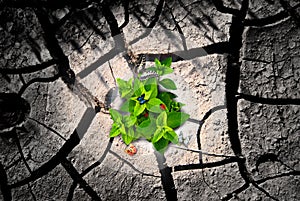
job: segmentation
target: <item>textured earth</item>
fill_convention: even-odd
[[[187,1],[165,2],[162,14],[153,29],[145,26],[149,24],[159,1],[131,1],[130,8],[129,22],[123,29],[124,34],[111,37],[110,28],[102,14],[95,5],[75,12],[74,17],[65,22],[56,32],[56,37],[76,76],[76,81],[73,88],[68,87],[62,79],[44,83],[38,82],[27,87],[22,96],[31,106],[29,117],[21,126],[25,130],[16,132],[28,167],[24,162],[18,148],[18,142],[7,129],[0,133],[1,164],[6,172],[9,186],[32,175],[32,171],[37,170],[56,156],[76,129],[81,141],[67,156],[65,163],[60,163],[43,176],[20,186],[12,188],[12,200],[91,200],[91,196],[82,185],[78,185],[69,172],[86,173],[80,176],[102,200],[166,200],[156,156],[151,144],[144,140],[133,142],[138,151],[133,157],[124,152],[125,146],[119,137],[110,142],[109,135],[112,121],[107,111],[95,113],[90,104],[81,93],[83,88],[109,107],[118,109],[120,103],[115,78],[129,79],[133,74],[122,52],[114,52],[118,38],[125,38],[127,47],[136,55],[146,54],[146,66],[154,65],[149,56],[154,54],[162,58],[172,53],[181,56],[183,60],[172,62],[174,73],[168,76],[175,81],[178,89],[173,92],[178,95],[177,100],[186,104],[183,109],[191,118],[175,132],[179,133],[180,145],[171,145],[165,153],[166,165],[170,167],[177,192],[178,200],[220,200],[230,194],[230,200],[300,200],[300,183],[299,178],[300,160],[300,107],[299,101],[294,104],[265,104],[239,99],[238,104],[238,126],[242,152],[249,172],[261,188],[251,185],[240,192],[237,191],[245,182],[236,163],[180,170],[180,167],[186,167],[193,164],[211,164],[234,154],[227,130],[226,101],[225,95],[227,59],[227,53],[212,54],[201,48],[211,44],[228,41],[232,15],[220,13],[210,1],[193,2]],[[292,17],[286,16],[280,21],[263,26],[253,22],[253,26],[245,26],[240,53],[241,70],[240,75],[239,93],[274,99],[300,99],[299,83],[300,73],[300,28]],[[42,30],[37,18],[31,8],[3,8],[0,13],[4,20],[1,24],[1,68],[17,68],[36,64],[52,59],[51,52],[47,49]],[[0,93],[18,93],[23,84],[36,77],[52,77],[58,70],[52,66],[37,72],[20,75],[0,73]],[[249,10],[246,19],[263,18],[274,15],[283,10],[280,3],[250,1]],[[111,9],[119,25],[124,22],[124,7],[117,2]],[[55,19],[61,19],[70,11],[66,9],[55,9],[48,15]],[[185,45],[187,49],[198,48],[198,55],[192,58],[181,53],[185,51]],[[239,1],[224,1],[226,6],[240,8]],[[290,1],[288,5],[297,6],[297,1]],[[5,200],[5,196],[0,192],[0,200]],[[192,152],[201,148],[202,154]],[[197,143],[197,133],[200,129],[199,141]],[[295,13],[300,16],[299,7]]]

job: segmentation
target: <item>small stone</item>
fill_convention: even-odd
[[[18,42],[15,43],[15,48],[19,48],[20,47],[20,43]]]
[[[296,42],[292,41],[290,41],[289,44],[289,48],[291,48],[291,49],[296,47]]]

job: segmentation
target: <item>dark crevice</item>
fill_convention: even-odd
[[[40,23],[44,33],[44,39],[51,56],[58,61],[57,66],[59,75],[63,81],[72,92],[79,97],[82,102],[84,102],[87,107],[92,107],[94,103],[95,98],[87,88],[76,79],[74,71],[70,67],[69,60],[67,56],[66,56],[55,35],[55,28],[49,19],[48,14],[44,11],[35,9],[36,15]]]
[[[77,182],[73,182],[69,189],[68,194],[66,201],[72,201],[73,199],[75,190],[77,186]]]
[[[32,172],[31,176],[22,180],[17,182],[10,185],[11,188],[16,188],[25,185],[30,182],[34,181],[49,173],[51,171],[58,165],[60,164],[61,160],[69,154],[73,149],[75,147],[79,144],[80,140],[80,139],[76,131],[76,129],[66,142],[61,148],[53,157],[40,167]]]
[[[284,11],[282,11],[272,16],[264,17],[266,18],[250,19],[246,19],[244,23],[245,26],[256,26],[261,27],[259,26],[264,26],[276,23],[282,20],[283,20],[288,17],[288,13]]]
[[[158,166],[161,176],[161,181],[166,197],[167,201],[176,201],[177,199],[177,191],[175,187],[175,185],[172,174],[172,169],[166,165],[166,159],[163,154],[157,151],[155,151],[156,161],[157,159]]]
[[[82,177],[78,172],[70,161],[65,158],[64,157],[61,161],[61,164],[69,174],[74,181],[79,184],[80,184],[80,186],[92,199],[93,200],[97,201],[101,201],[101,199],[98,195],[89,185]]]
[[[262,187],[261,187],[254,181],[252,181],[251,184],[257,189],[263,193],[269,198],[276,201],[279,201],[279,199],[278,199],[272,195],[266,190]]]
[[[52,60],[46,61],[42,63],[34,65],[32,65],[25,67],[17,68],[13,69],[7,68],[0,68],[0,73],[7,74],[22,74],[33,73],[39,71],[40,71],[49,67],[57,63],[57,61],[53,59]]]
[[[226,109],[226,106],[225,105],[221,105],[210,109],[208,112],[206,112],[202,119],[199,121],[199,125],[196,136],[198,148],[199,150],[203,149],[201,147],[201,131],[202,127],[207,119],[211,116],[210,115],[217,111],[224,109]],[[199,152],[199,163],[202,164],[203,162],[202,158],[202,154],[203,153]]]
[[[172,62],[175,62],[185,60],[194,59],[194,58],[206,56],[210,54],[223,54],[228,52],[229,50],[229,43],[227,42],[219,42],[221,43],[217,43],[197,48],[193,48],[187,51],[178,51],[173,53],[163,54],[158,54],[140,53],[145,55],[147,61],[154,61],[155,58],[162,59],[169,58],[167,57],[172,57]],[[117,54],[123,52],[114,48],[110,51],[101,57],[96,61],[89,66],[87,67],[76,75],[78,77],[81,79],[85,78],[87,76],[98,68],[102,66],[106,61],[110,60],[117,55]]]
[[[300,171],[289,171],[291,172],[282,173],[272,176],[267,177],[262,179],[256,180],[255,183],[260,184],[264,183],[271,180],[276,179],[283,177],[294,176],[298,176],[300,175]]]
[[[30,117],[27,118],[43,126],[44,127],[48,130],[52,132],[58,136],[65,141],[66,141],[68,140],[64,137],[62,137],[64,136],[52,128],[41,122],[37,120]]]
[[[27,184],[28,183],[36,180],[47,174],[60,164],[63,159],[67,157],[70,152],[79,144],[82,137],[83,137],[91,123],[95,114],[93,108],[88,108],[82,118],[78,126],[73,132],[70,137],[63,145],[57,153],[50,159],[40,167],[32,172],[30,176],[22,180],[17,182],[10,185],[10,188],[16,188]]]
[[[228,129],[229,140],[230,140],[232,150],[236,156],[242,156],[242,149],[239,134],[237,107],[238,100],[236,96],[238,93],[239,84],[240,80],[240,54],[240,50],[242,46],[243,38],[244,24],[243,24],[245,16],[246,16],[249,4],[249,0],[243,0],[240,12],[238,16],[232,16],[232,22],[229,33],[230,33],[230,40],[229,38],[230,48],[231,52],[227,55],[227,67],[225,84],[226,102],[227,109]],[[263,193],[268,197],[272,199],[277,200],[276,198],[272,196],[263,188],[257,185],[248,170],[245,161],[239,161],[238,164],[239,171],[241,175],[245,182],[245,185],[237,190],[242,191],[247,186],[251,183],[254,187]]]
[[[167,5],[166,6],[168,9],[171,15],[173,21],[177,30],[180,35],[182,42],[184,50],[187,51],[187,46],[185,37],[183,32],[173,13],[171,8]]]
[[[32,174],[32,171],[24,155],[20,141],[17,133],[17,129],[15,127],[12,132],[13,136],[15,140],[15,142],[17,146],[21,159],[26,167],[29,173]]]
[[[80,175],[83,176],[87,175],[88,173],[97,167],[102,163],[110,149],[111,149],[112,144],[114,140],[114,138],[110,138],[109,143],[108,142],[107,146],[99,160],[94,163],[83,171]]]
[[[69,6],[76,8],[84,8],[90,5],[91,1],[87,1],[69,0],[56,0],[46,1],[26,0],[4,0],[0,2],[0,7],[4,7],[21,8],[36,8],[40,9],[44,8],[59,9]]]
[[[131,12],[133,13],[132,14],[138,21],[142,26],[144,28],[148,27],[147,26],[143,20],[141,19],[140,14],[139,16],[137,12],[139,12],[135,10]]]
[[[53,82],[60,78],[60,75],[58,74],[55,75],[51,77],[39,78],[34,78],[22,86],[18,93],[20,95],[22,95],[29,86],[35,83],[48,83]]]
[[[121,29],[122,29],[128,25],[129,21],[129,0],[125,0],[123,1],[124,13],[125,13],[124,16],[124,20],[123,24],[118,28]]]
[[[148,26],[147,28],[153,28],[156,24],[157,23],[162,12],[165,1],[166,0],[159,0],[159,2],[155,11],[155,13],[153,17],[152,16],[152,20],[151,22]]]
[[[90,17],[87,12],[87,11],[83,12],[80,12],[83,14],[81,15],[80,16],[85,23],[86,24],[92,28],[93,32],[94,32],[101,37],[102,40],[106,40],[105,34],[96,26],[92,18],[91,20]]]
[[[173,168],[166,165],[166,158],[161,154],[156,152],[161,181],[167,200],[177,200],[177,192],[172,173],[177,171],[198,170],[223,166],[227,164],[237,163],[240,174],[244,180],[245,184],[224,196],[221,200],[239,199],[237,195],[248,189],[251,184],[268,198],[278,200],[262,187],[258,185],[277,178],[292,176],[300,176],[299,171],[295,171],[277,159],[277,155],[268,153],[256,160],[256,169],[262,163],[268,161],[279,162],[292,172],[281,173],[258,180],[253,179],[246,166],[246,160],[243,156],[243,148],[239,134],[238,115],[238,101],[242,99],[254,103],[274,105],[300,105],[300,99],[282,98],[267,98],[245,94],[238,92],[240,82],[241,60],[240,56],[243,39],[243,33],[246,26],[264,26],[277,23],[290,17],[299,26],[300,17],[296,10],[300,4],[292,7],[287,0],[279,0],[284,10],[272,16],[259,19],[245,19],[247,13],[249,17],[256,17],[248,8],[249,0],[243,0],[240,10],[224,6],[224,1],[218,0],[211,1],[219,12],[232,15],[229,41],[216,43],[198,48],[187,49],[184,33],[180,26],[180,22],[172,12],[172,6],[166,5],[169,10],[171,18],[163,12],[164,6],[168,3],[163,0],[159,0],[152,17],[137,8],[129,8],[129,0],[121,1],[124,8],[124,21],[120,26],[113,12],[113,2],[105,1],[101,3],[92,0],[83,2],[67,0],[39,1],[20,0],[2,0],[0,6],[22,8],[29,7],[34,8],[36,15],[44,33],[44,39],[52,59],[38,64],[13,69],[1,68],[0,73],[9,83],[14,75],[18,75],[22,84],[19,95],[23,94],[28,87],[36,83],[49,83],[61,78],[72,92],[80,97],[81,101],[89,105],[96,99],[92,94],[82,83],[78,83],[75,74],[71,68],[68,58],[64,53],[63,49],[56,37],[56,31],[70,19],[75,12],[82,12],[78,9],[86,10],[94,7],[97,12],[99,6],[109,26],[111,35],[115,42],[115,48],[104,55],[77,75],[77,78],[84,78],[89,75],[100,66],[110,60],[123,51],[127,51],[128,45],[121,30],[128,25],[130,12],[142,22],[141,18],[150,21],[149,25],[142,23],[148,30],[140,37],[133,40],[130,45],[149,35],[157,24],[164,28],[165,23],[159,23],[160,17],[164,17],[167,23],[173,24],[179,33],[185,50],[164,54],[152,54],[147,52],[141,53],[136,57],[146,56],[146,61],[154,61],[155,58],[164,59],[168,57],[172,57],[173,62],[188,60],[213,54],[221,54],[227,57],[227,67],[225,84],[227,117],[228,121],[228,133],[231,146],[235,156],[231,156],[219,161],[208,163],[203,163],[202,158],[200,136],[202,126],[212,113],[225,108],[224,106],[217,106],[209,110],[200,121],[196,120],[199,125],[197,133],[198,152],[200,157],[199,164],[178,165]],[[110,139],[104,152],[100,159],[79,173],[73,165],[67,158],[69,153],[78,145],[90,126],[95,116],[94,108],[88,107],[78,126],[67,139],[51,128],[36,120],[30,118],[66,141],[57,153],[49,160],[37,169],[32,171],[27,163],[31,156],[25,157],[16,132],[15,141],[22,158],[6,168],[6,170],[22,160],[30,173],[30,176],[12,184],[8,184],[7,174],[4,167],[0,161],[0,187],[4,201],[12,200],[11,189],[27,185],[33,198],[36,199],[29,183],[46,175],[60,164],[64,167],[73,180],[66,200],[71,201],[78,185],[94,200],[101,200],[96,191],[84,180],[84,176],[101,165],[109,152],[123,163],[119,170],[126,164],[135,171],[144,176],[158,177],[158,176],[145,173],[137,169],[134,165],[111,150],[113,138]],[[180,5],[189,13],[184,17],[189,16],[199,30],[219,29],[217,25],[202,9],[198,10],[203,17],[196,16],[179,0]],[[88,24],[90,29],[94,30],[82,45],[75,40],[71,41],[78,51],[84,46],[95,31],[104,40],[105,36],[94,23],[95,19],[91,19],[85,15],[81,23]],[[35,73],[52,66],[53,64],[59,73],[51,77],[34,78],[26,82],[22,74]],[[71,10],[60,20],[54,19],[54,25],[49,14],[57,8],[67,8]],[[41,61],[40,48],[38,44],[30,38],[33,51]],[[272,61],[253,60],[248,58],[242,60],[250,61],[263,62],[268,64]],[[99,102],[98,112],[106,105]],[[203,1],[197,1],[190,5],[195,6]],[[78,26],[80,31],[85,31],[82,29]],[[275,2],[268,0],[271,4]],[[203,22],[204,17],[207,23]],[[8,77],[9,73],[13,75]]]
[[[256,26],[260,27],[261,26],[265,26],[276,23],[289,17],[289,13],[285,10],[274,15],[263,18],[251,19],[245,19],[244,25],[247,26]],[[300,8],[300,4],[298,4],[291,8],[292,10],[296,10],[299,6]]]
[[[48,16],[46,12],[41,9],[35,9],[35,13],[43,30],[44,34],[44,39],[46,43],[46,47],[47,47],[51,56],[56,60],[57,60],[57,66],[59,74],[64,82],[66,83],[69,88],[72,88],[75,82],[75,74],[71,68],[70,69],[69,61],[61,47],[55,35],[55,28],[51,22],[50,21]]]
[[[80,176],[83,177],[100,165],[104,160],[107,155],[107,154],[111,148],[114,138],[110,138],[110,139],[104,152],[98,161],[95,162],[90,166],[80,173]],[[68,201],[72,200],[74,192],[78,184],[75,179],[70,187],[68,195],[67,200]]]
[[[153,15],[152,20],[146,28],[147,28],[147,29],[144,34],[143,34],[140,36],[136,38],[128,44],[131,45],[148,36],[151,32],[154,27],[158,21],[160,16],[162,12],[165,1],[164,0],[160,0],[156,8],[154,16]]]
[[[201,47],[196,48],[192,48],[186,51],[177,51],[172,53],[162,54],[152,54],[142,53],[146,56],[146,60],[149,61],[154,61],[156,57],[157,58],[162,60],[169,57],[172,57],[172,62],[174,62],[186,60],[190,60],[195,58],[202,57],[212,54],[223,54],[228,53],[229,49],[229,43],[227,42],[219,42],[221,43],[216,43],[209,45]]]
[[[300,26],[300,16],[297,12],[296,9],[295,9],[290,5],[289,1],[285,0],[281,0],[279,1],[282,6],[287,12],[291,17],[297,25],[299,28]]]
[[[3,197],[3,201],[11,201],[12,199],[11,189],[8,185],[7,174],[4,168],[4,167],[0,161],[0,178],[1,176],[0,183],[0,189]]]
[[[241,162],[239,161],[245,162],[245,159],[240,158],[236,157],[229,157],[227,158],[219,161],[208,163],[197,164],[179,165],[174,167],[174,170],[175,172],[180,171],[192,170],[201,169],[212,168],[221,166],[232,163]]]
[[[115,47],[116,49],[125,50],[125,40],[123,36],[122,30],[119,28],[118,23],[113,13],[110,9],[108,4],[104,3],[102,5],[102,12],[108,24],[110,29],[111,35],[113,38],[115,43]]]
[[[229,193],[223,197],[222,198],[221,200],[224,201],[230,200],[232,198],[237,198],[237,195],[245,190],[249,188],[250,184],[249,186],[249,183],[245,183],[244,185],[239,188],[238,188],[230,193]]]
[[[240,14],[239,10],[232,8],[231,8],[224,6],[224,4],[222,0],[212,0],[213,3],[219,12],[229,14],[236,16],[238,16]]]
[[[227,66],[225,82],[225,93],[227,113],[228,131],[229,138],[232,150],[237,157],[242,157],[242,148],[239,133],[237,107],[238,99],[237,101],[236,95],[238,91],[240,80],[240,51],[242,46],[244,27],[243,23],[246,16],[249,4],[249,0],[244,0],[238,15],[232,17],[232,21],[229,32],[230,35],[229,42],[230,51],[227,57]],[[238,164],[239,171],[242,177],[245,181],[247,186],[250,182],[251,176],[247,169],[245,161],[239,161]]]
[[[300,105],[300,99],[292,98],[267,98],[256,96],[240,93],[238,93],[237,97],[238,99],[242,99],[255,103],[265,104],[272,105]]]

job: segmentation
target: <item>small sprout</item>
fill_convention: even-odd
[[[168,78],[162,79],[160,77],[173,72],[171,66],[172,58],[168,58],[161,62],[157,59],[155,59],[155,66],[146,69],[146,71],[151,72],[154,76],[139,76],[136,78],[126,81],[118,78],[117,81],[121,97],[126,100],[120,109],[122,112],[121,114],[118,110],[110,109],[110,113],[111,117],[114,122],[110,132],[110,137],[115,137],[121,135],[124,142],[128,147],[124,150],[128,155],[132,156],[137,153],[137,148],[130,142],[143,138],[151,142],[156,150],[163,152],[168,147],[169,143],[178,143],[178,135],[174,130],[183,124],[189,117],[189,115],[181,111],[183,104],[174,100],[177,96],[174,94],[167,91],[161,90],[161,86],[166,90],[176,90],[177,88],[174,82]]]

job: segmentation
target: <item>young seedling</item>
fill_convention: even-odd
[[[172,59],[168,58],[161,62],[157,59],[155,59],[155,66],[147,68],[148,75],[139,74],[135,79],[132,78],[127,81],[118,78],[117,83],[119,88],[119,92],[124,101],[124,102],[120,109],[120,112],[114,109],[110,109],[110,113],[113,123],[110,133],[110,137],[115,137],[121,134],[123,142],[128,145],[133,141],[142,138],[144,138],[151,142],[157,151],[163,153],[170,143],[178,144],[178,135],[174,130],[183,124],[189,117],[189,115],[181,111],[183,104],[174,100],[177,96],[170,92],[161,89],[161,87],[168,90],[176,90],[177,88],[173,80],[168,78],[162,79],[160,77],[173,72],[171,67]],[[130,153],[136,153],[136,149],[131,146]]]

